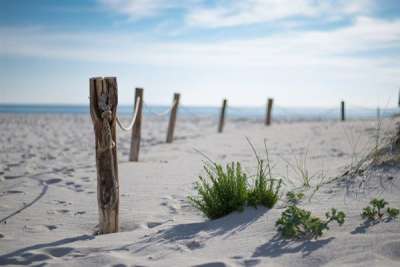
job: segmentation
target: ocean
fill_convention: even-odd
[[[340,115],[340,107],[325,107],[321,108],[309,107],[289,107],[275,106],[273,109],[273,116],[275,120],[288,120],[292,121],[299,120],[332,120],[339,119]],[[89,109],[88,105],[62,105],[10,104],[0,104],[0,113],[39,114],[89,114]],[[265,117],[266,107],[229,107],[228,105],[226,112],[229,117],[237,119],[261,119]],[[202,106],[180,106],[178,111],[179,116],[188,117],[218,117],[220,111],[220,107]],[[352,119],[363,118],[376,118],[378,114],[378,108],[372,108],[348,106],[346,109],[346,118]],[[169,108],[168,106],[154,105],[144,106],[144,115],[153,115],[166,114]],[[133,110],[133,105],[119,105],[117,113],[123,116],[128,116],[132,114]],[[386,117],[391,116],[399,112],[399,108],[384,108],[379,111],[381,117]]]

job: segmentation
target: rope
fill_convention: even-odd
[[[172,103],[171,107],[170,107],[166,110],[162,112],[158,113],[155,112],[151,110],[151,108],[145,103],[147,102],[144,102],[144,106],[148,112],[149,112],[153,115],[156,116],[160,116],[160,117],[165,115],[169,113],[176,105],[177,103],[175,99]]]
[[[130,123],[127,127],[123,126],[123,125],[120,120],[118,116],[116,117],[116,121],[118,125],[121,129],[121,130],[126,131],[130,131],[135,123],[138,113],[140,100],[140,96],[138,96],[136,100],[136,103],[135,110],[134,114]]]
[[[114,141],[112,139],[112,134],[110,125],[111,117],[112,113],[111,110],[107,110],[103,112],[102,112],[101,116],[103,120],[102,134],[101,138],[98,143],[99,147],[99,152],[101,153],[112,149],[115,145]]]
[[[101,111],[102,109],[101,118],[103,121],[102,126],[102,130],[101,128],[102,133],[101,137],[98,141],[99,152],[102,153],[108,150],[111,150],[115,145],[114,141],[112,139],[112,135],[110,123],[112,118],[112,112],[110,107],[107,103],[107,97],[106,95],[103,95],[99,96],[99,107]]]

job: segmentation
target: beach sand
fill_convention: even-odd
[[[228,120],[223,133],[218,135],[216,119],[204,119],[178,118],[175,142],[165,145],[167,118],[144,118],[140,162],[135,163],[127,162],[131,133],[118,130],[118,151],[120,190],[120,233],[97,236],[93,235],[98,221],[93,127],[88,115],[70,115],[0,114],[0,233],[0,265],[67,266],[304,266],[400,266],[400,224],[398,219],[373,225],[365,224],[359,213],[375,197],[383,197],[394,207],[400,208],[400,169],[398,164],[382,164],[370,167],[360,176],[339,178],[324,185],[309,199],[313,189],[306,191],[307,198],[299,205],[321,217],[333,206],[346,212],[346,222],[340,227],[334,224],[319,240],[304,240],[288,241],[281,238],[275,229],[275,223],[286,206],[284,197],[273,209],[247,208],[242,212],[236,212],[220,219],[210,221],[189,204],[187,197],[194,194],[194,183],[203,172],[204,157],[200,151],[216,162],[227,163],[238,160],[250,174],[256,170],[255,156],[246,140],[247,136],[264,158],[264,138],[273,166],[273,174],[284,179],[283,193],[302,185],[301,177],[291,168],[303,164],[310,175],[314,186],[340,176],[362,159],[376,146],[376,139],[382,145],[395,133],[398,119],[386,118],[382,120],[378,140],[376,120],[338,122],[334,121],[275,123],[268,128],[261,123],[242,120]]]

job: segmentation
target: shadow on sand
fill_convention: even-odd
[[[278,233],[270,240],[266,243],[258,247],[255,251],[252,256],[255,257],[278,257],[284,254],[298,253],[302,253],[302,257],[307,256],[331,242],[335,238],[331,237],[327,239],[319,240],[290,240],[282,239],[281,235]]]
[[[145,249],[155,243],[160,243],[189,242],[187,246],[190,249],[196,249],[202,245],[191,242],[202,233],[205,235],[201,235],[202,242],[217,236],[225,235],[224,239],[231,235],[244,230],[253,223],[265,214],[269,210],[263,207],[259,207],[256,209],[248,206],[243,212],[235,212],[219,219],[211,220],[206,222],[182,224],[175,225],[165,230],[161,230],[158,234],[143,241],[146,245],[136,250],[138,252]]]
[[[0,265],[29,265],[50,259],[49,255],[42,253],[32,253],[32,251],[40,249],[44,249],[48,248],[48,253],[53,257],[61,257],[66,255],[73,251],[74,249],[70,247],[56,247],[58,246],[67,244],[72,243],[78,241],[90,240],[96,237],[89,235],[82,235],[74,237],[67,238],[53,242],[47,243],[38,244],[20,249],[10,253],[6,254],[0,256]]]
[[[357,234],[363,234],[367,233],[368,228],[376,225],[380,223],[388,223],[392,221],[394,219],[390,218],[386,218],[382,220],[367,220],[362,223],[354,229],[354,230],[350,233],[354,235]]]

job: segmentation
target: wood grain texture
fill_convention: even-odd
[[[166,142],[168,143],[172,143],[173,141],[174,135],[174,131],[176,123],[177,114],[179,103],[180,98],[180,94],[175,92],[173,100],[173,106],[170,113],[170,117],[168,126]]]
[[[90,79],[90,113],[94,127],[95,139],[97,177],[97,195],[99,215],[99,233],[102,234],[119,232],[119,184],[118,175],[116,133],[116,112],[118,101],[116,77],[98,78],[99,77]]]
[[[137,162],[139,159],[140,146],[141,138],[141,127],[142,121],[143,101],[143,89],[141,88],[136,88],[135,92],[135,96],[134,113],[138,105],[138,113],[135,120],[134,124],[132,128],[131,143],[129,160],[132,161]],[[139,99],[137,98],[140,97]]]

